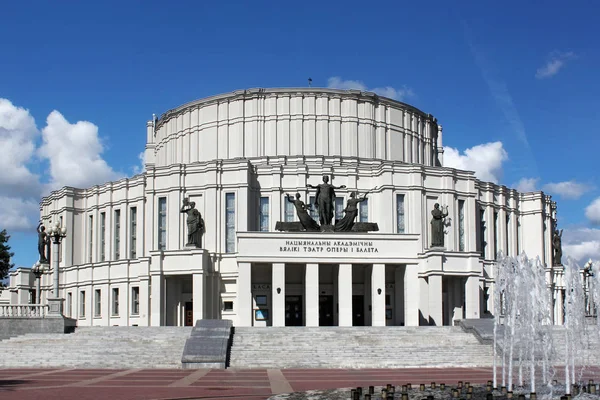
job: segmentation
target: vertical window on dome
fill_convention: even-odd
[[[120,210],[115,210],[114,213],[114,259],[119,261],[120,257]]]
[[[459,251],[465,251],[465,201],[463,200],[459,200],[458,202],[459,222],[458,226],[459,232]]]
[[[100,215],[100,262],[106,261],[105,260],[105,256],[106,256],[105,252],[106,246],[105,247],[106,231],[106,214],[107,213],[103,212]]]
[[[137,255],[136,251],[137,243],[137,207],[131,207],[130,210],[130,258],[135,259]]]
[[[259,230],[262,232],[269,232],[269,197],[260,197],[259,220]]]
[[[368,199],[365,199],[365,200],[359,203],[359,222],[368,222]]]
[[[344,199],[343,197],[336,197],[335,200],[335,216],[334,218],[337,222],[337,220],[341,220],[343,217],[343,213],[344,207],[343,203]]]
[[[166,250],[166,243],[167,239],[166,232],[167,222],[166,197],[162,197],[158,199],[158,250]]]
[[[288,201],[287,197],[284,197],[284,221],[287,222],[293,222],[294,220],[294,213],[295,209],[294,204]]]
[[[307,204],[307,208],[308,206],[310,211],[309,211],[311,218],[317,222],[319,222],[319,217],[318,212],[314,204],[315,202],[315,196],[310,196],[309,199],[309,204]]]
[[[88,258],[88,262],[92,264],[93,256],[93,234],[94,230],[93,225],[93,217],[94,216],[90,215],[88,221],[88,251],[89,253]]]
[[[404,194],[397,194],[396,197],[396,201],[397,223],[397,233],[405,233],[405,217],[404,202],[405,198]]]
[[[233,253],[235,250],[235,193],[226,193],[226,229],[225,233],[226,237],[226,253]]]

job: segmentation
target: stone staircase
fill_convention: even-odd
[[[184,345],[191,332],[192,327],[81,327],[71,334],[27,334],[0,341],[0,368],[39,367],[102,368],[181,368],[181,359]]]
[[[492,366],[493,353],[492,346],[480,344],[473,334],[464,332],[460,327],[269,327],[263,328],[251,327],[236,327],[231,351],[230,368],[385,368],[458,366],[463,367]]]
[[[596,325],[588,325],[579,337],[574,340],[579,342],[577,347],[576,364],[582,363],[586,365],[600,366],[600,327]],[[564,365],[566,358],[566,352],[565,345],[566,339],[564,326],[552,326],[548,328],[551,330],[553,353],[551,357],[552,361],[556,364]]]

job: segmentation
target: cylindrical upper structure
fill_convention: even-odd
[[[153,137],[147,143],[154,148],[154,166],[159,167],[174,164],[221,159],[249,158],[269,156],[337,156],[398,161],[429,166],[442,166],[437,156],[442,149],[441,139],[438,135],[438,126],[434,117],[406,104],[386,98],[380,97],[373,93],[350,90],[301,88],[297,89],[250,89],[214,96],[191,102],[164,113],[156,123]]]

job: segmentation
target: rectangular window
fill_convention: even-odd
[[[94,310],[94,316],[96,317],[100,317],[101,315],[101,291],[100,289],[96,289],[95,292],[94,305],[95,303]]]
[[[458,211],[459,215],[458,215],[459,245],[459,251],[465,251],[465,200],[458,200]]]
[[[139,287],[132,287],[132,297],[131,312],[134,316],[139,314]]]
[[[405,233],[405,225],[404,194],[397,194],[396,197],[397,220],[397,233]]]
[[[344,214],[343,209],[344,211],[344,198],[342,197],[336,197],[335,200],[335,206],[334,213],[335,211],[334,219],[333,223],[335,224],[335,221],[340,220],[343,218]]]
[[[226,193],[226,229],[225,233],[226,237],[226,253],[231,253],[235,251],[235,193]]]
[[[79,316],[80,318],[84,318],[85,317],[85,313],[86,301],[85,291],[80,291],[80,299],[79,312]]]
[[[368,222],[368,199],[365,199],[365,200],[359,203],[359,222]]]
[[[504,255],[508,256],[510,254],[509,250],[509,242],[510,244],[509,238],[510,228],[509,230],[510,222],[510,217],[508,213],[507,213],[506,217],[505,236],[505,248],[506,254]]]
[[[119,288],[113,288],[112,291],[112,315],[114,316],[118,316],[119,314]]]
[[[310,213],[311,218],[317,222],[319,222],[319,215],[317,210],[314,204],[315,202],[315,196],[310,196],[309,199],[309,203],[311,203],[306,206],[309,207]]]
[[[93,234],[94,230],[93,225],[93,216],[91,215],[89,216],[88,225],[88,234],[89,238],[88,247],[89,254],[88,261],[90,264],[93,260]]]
[[[106,214],[107,213],[103,212],[100,215],[100,262],[105,261],[105,253],[106,225]]]
[[[119,261],[120,257],[120,210],[115,210],[114,213],[114,259]]]
[[[62,262],[63,252],[63,248],[66,242],[64,239],[59,245],[58,247],[59,253],[59,263]],[[63,216],[60,216],[59,218],[59,222],[61,229],[64,225],[63,224]]]
[[[284,197],[284,205],[285,203],[284,210],[285,212],[284,217],[284,221],[287,222],[292,222],[294,221],[295,213],[295,208],[293,203],[289,202],[287,197]]]
[[[167,218],[166,201],[167,201],[166,197],[162,197],[158,199],[158,250],[166,250],[166,239],[167,241],[166,232]]]
[[[136,250],[137,244],[137,207],[131,207],[130,210],[130,258],[134,260],[137,256]]]
[[[493,229],[494,239],[494,250],[495,252],[494,259],[498,259],[498,255],[501,250],[499,247],[498,232],[498,212],[494,211],[493,215],[494,219],[494,225]]]
[[[519,255],[521,251],[520,234],[521,225],[519,216],[518,218],[517,216],[517,226],[516,235],[517,251],[517,255]]]
[[[264,232],[269,232],[269,197],[260,197],[259,218],[259,231]]]
[[[67,295],[67,315],[70,319],[72,316],[72,304],[73,306],[72,299],[72,294],[70,291]]]
[[[485,211],[484,209],[480,209],[480,216],[479,214],[480,222],[480,246],[481,256],[485,258],[485,256],[486,244],[487,244],[485,236],[486,236],[486,228],[485,215]]]

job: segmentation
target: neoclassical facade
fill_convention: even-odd
[[[41,218],[47,225],[59,221],[70,232],[61,245],[59,268],[60,295],[65,299],[65,315],[78,319],[78,325],[188,325],[201,318],[232,319],[237,326],[332,325],[449,325],[458,319],[491,316],[494,263],[498,253],[516,255],[524,251],[545,263],[551,281],[552,235],[557,205],[543,192],[525,193],[476,179],[473,172],[444,167],[441,127],[435,118],[407,104],[355,90],[301,89],[249,89],[198,100],[167,111],[158,120],[148,122],[144,172],[133,177],[84,189],[64,187],[41,200]],[[314,204],[315,190],[308,187],[319,184],[325,174],[337,188],[334,203],[336,221],[341,218],[350,193],[372,191],[360,205],[356,221],[378,223],[378,232],[276,232],[276,223],[298,221],[293,205],[285,195],[298,193],[305,204]],[[180,212],[185,197],[193,201],[203,217],[205,230],[200,247],[187,246],[186,214]],[[435,202],[447,207],[448,215],[444,220],[444,247],[431,247],[431,220]],[[34,277],[22,268],[13,274],[10,288],[13,302],[26,302],[26,291],[34,287]],[[42,300],[50,294],[54,270],[42,276]]]

